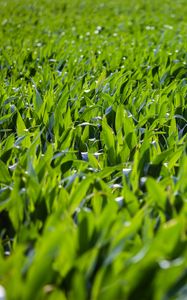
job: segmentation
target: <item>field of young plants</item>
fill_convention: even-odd
[[[187,9],[186,0],[130,0],[40,0],[0,0],[0,289],[0,299],[8,300],[187,300]]]

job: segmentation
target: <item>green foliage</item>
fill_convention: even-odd
[[[187,201],[187,134],[187,56],[186,52],[187,6],[184,0],[148,1],[140,0],[92,1],[64,0],[20,1],[14,0],[0,1],[0,78],[1,82],[0,91],[0,285],[5,289],[8,300],[27,299],[98,300],[136,299],[149,300],[186,299],[187,277],[186,267],[187,263]]]

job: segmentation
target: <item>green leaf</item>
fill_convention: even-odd
[[[107,151],[108,155],[109,162],[112,164],[114,164],[116,160],[115,145],[115,138],[114,133],[112,129],[107,123],[107,122],[105,115],[102,121],[102,131],[101,135],[102,139]]]
[[[93,177],[89,177],[87,178],[86,178],[79,183],[74,191],[70,194],[69,203],[70,206],[69,209],[68,208],[70,214],[74,213],[75,211],[79,206],[86,195],[86,193],[91,183],[92,183],[94,179]]]
[[[156,204],[160,207],[164,209],[165,209],[166,201],[167,197],[166,196],[166,191],[165,193],[164,189],[161,184],[156,181],[156,180],[152,178],[148,178],[146,182],[147,192],[148,190],[149,201]]]
[[[10,121],[8,120],[12,117],[12,113],[10,114],[5,115],[1,117],[0,118],[0,125],[4,123],[5,122]]]
[[[0,183],[9,184],[11,181],[11,177],[9,173],[8,169],[5,163],[4,164],[2,160],[0,160]]]
[[[18,136],[20,136],[24,134],[25,134],[26,128],[25,124],[19,112],[17,112],[17,132]]]

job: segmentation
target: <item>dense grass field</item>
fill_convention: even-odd
[[[187,299],[187,68],[187,0],[114,0],[52,0],[10,0],[0,1],[0,217],[0,298],[10,300],[181,300]]]

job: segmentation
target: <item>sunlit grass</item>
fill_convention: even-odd
[[[187,244],[186,231],[187,167],[186,144],[187,120],[187,7],[185,1],[124,1],[120,0],[112,1],[43,1],[0,1],[0,147],[0,289],[7,294],[7,299],[60,299],[145,300],[185,299],[186,284]]]

